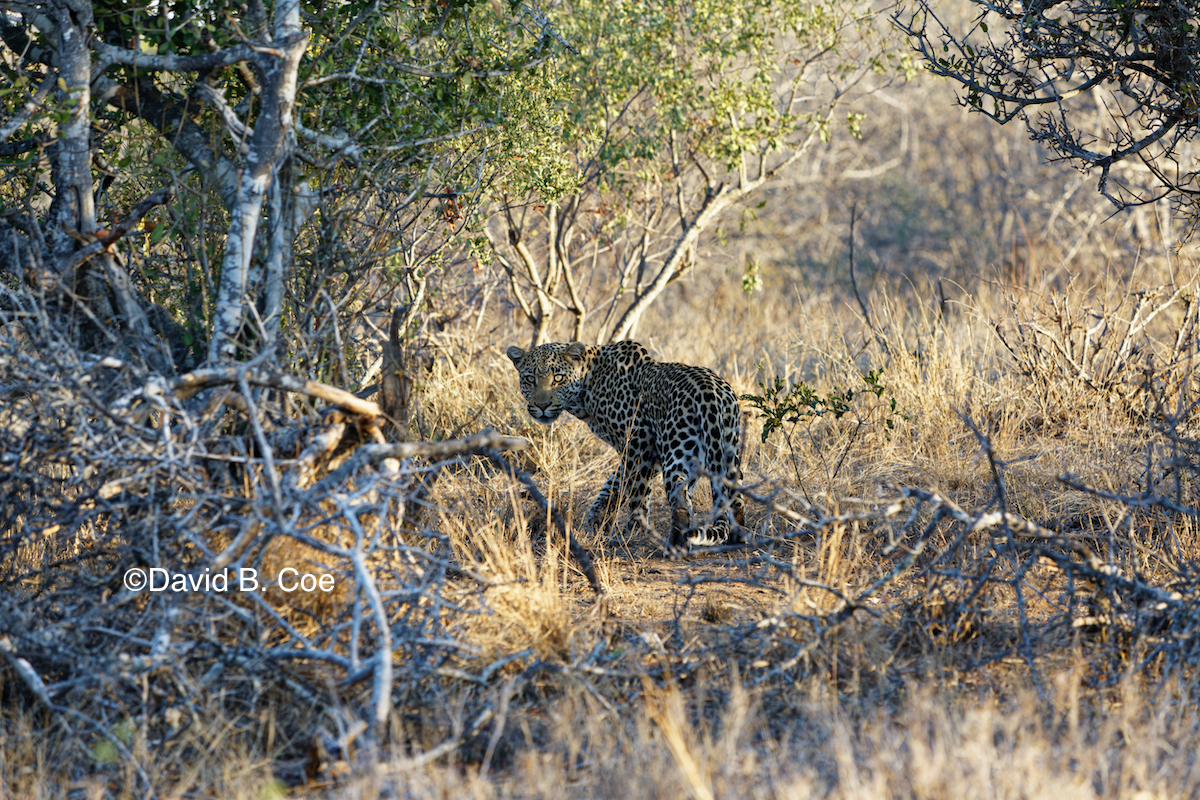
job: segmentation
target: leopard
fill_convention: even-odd
[[[593,530],[607,530],[613,523],[622,495],[626,496],[630,512],[624,531],[627,537],[637,523],[649,529],[647,510],[651,483],[660,472],[671,511],[670,528],[663,551],[669,557],[683,556],[696,547],[741,544],[745,501],[737,488],[742,480],[740,438],[741,408],[731,385],[707,367],[655,361],[644,345],[627,340],[592,346],[579,341],[543,343],[527,351],[512,345],[505,352],[516,368],[527,411],[535,422],[549,426],[565,412],[585,422],[593,434],[614,448],[620,456],[619,466],[602,486],[584,521]],[[689,495],[701,473],[709,477],[713,501],[713,518],[709,524],[693,526],[694,509]]]

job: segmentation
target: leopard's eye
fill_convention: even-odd
[[[554,385],[560,385],[566,382],[566,374],[555,374],[554,379]]]

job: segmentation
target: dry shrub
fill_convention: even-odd
[[[439,673],[472,663],[477,648],[462,640],[462,619],[481,610],[485,585],[457,567],[447,536],[415,518],[432,476],[463,452],[493,453],[502,436],[371,452],[341,414],[288,418],[279,392],[246,389],[263,377],[235,369],[238,394],[190,399],[126,363],[75,353],[32,311],[6,322],[0,341],[0,372],[10,423],[0,435],[4,474],[0,489],[7,517],[0,533],[0,649],[5,657],[4,691],[18,709],[29,703],[54,720],[50,745],[75,754],[45,767],[62,788],[97,769],[112,778],[124,771],[127,790],[147,794],[200,781],[188,767],[208,751],[269,753],[290,784],[305,779],[301,753],[315,737],[334,755],[311,766],[309,777],[328,776],[329,765],[372,750],[387,732],[397,702],[418,706]],[[228,796],[246,794],[250,770],[228,775],[235,762],[221,759],[204,773],[206,784],[237,786]]]

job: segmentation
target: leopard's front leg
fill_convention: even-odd
[[[631,457],[623,462],[604,484],[589,511],[586,520],[588,525],[598,532],[610,529],[622,496],[628,498],[630,515],[623,529],[623,535],[628,538],[638,524],[648,527],[648,503],[651,481],[659,471],[659,465],[637,457]]]
[[[585,524],[595,532],[602,533],[610,529],[618,504],[620,488],[623,481],[624,464],[606,480],[586,517]]]

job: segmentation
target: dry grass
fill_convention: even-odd
[[[957,553],[961,581],[896,581],[869,607],[823,639],[783,674],[773,674],[787,653],[777,643],[811,636],[797,620],[781,624],[778,640],[749,637],[747,631],[781,615],[832,614],[842,605],[835,595],[798,577],[853,596],[882,573],[882,531],[868,523],[834,525],[775,550],[795,567],[790,578],[749,559],[698,558],[682,563],[660,561],[650,539],[609,547],[584,530],[583,540],[596,551],[610,616],[600,618],[550,526],[509,488],[460,472],[438,484],[439,518],[465,560],[498,585],[488,593],[491,613],[472,624],[468,638],[482,646],[481,666],[520,650],[526,657],[497,672],[496,693],[510,692],[502,719],[448,763],[405,767],[411,752],[396,752],[381,775],[344,784],[340,791],[419,796],[540,797],[1177,797],[1197,792],[1196,676],[1190,666],[1142,664],[1150,649],[1116,632],[1036,628],[1034,651],[1023,652],[1026,628],[1052,616],[1066,588],[1062,571],[1047,563],[1029,565],[1020,609],[1010,585],[989,586],[965,613],[954,590],[970,591],[971,552]],[[896,430],[887,430],[885,403],[868,395],[842,420],[823,418],[759,442],[760,421],[749,420],[746,445],[747,479],[786,485],[830,516],[870,507],[894,484],[937,488],[965,508],[983,507],[995,491],[993,469],[968,421],[980,426],[1003,469],[1008,507],[1028,520],[1099,543],[1131,523],[1127,505],[1078,491],[1058,480],[1067,473],[1083,484],[1134,497],[1143,489],[1148,444],[1160,460],[1170,443],[1153,433],[1155,421],[1122,400],[1076,385],[1065,372],[1040,397],[1017,368],[992,325],[1013,323],[1012,306],[976,304],[945,321],[919,300],[871,307],[887,351],[848,309],[850,298],[830,287],[792,327],[777,325],[769,345],[756,340],[774,304],[787,305],[789,289],[778,285],[761,304],[718,284],[724,318],[719,342],[708,325],[679,331],[679,307],[645,325],[649,343],[671,339],[661,357],[720,364],[743,393],[776,374],[809,381],[821,392],[852,384],[867,367],[885,365],[884,382],[904,414]],[[531,437],[527,465],[575,526],[615,458],[576,421],[535,429],[524,418],[502,355],[484,353],[481,371],[460,382],[462,397],[495,396],[482,421]],[[1194,518],[1174,517],[1171,547],[1155,544],[1163,521],[1137,518],[1141,574],[1167,576],[1196,551]],[[1142,347],[1171,341],[1183,319],[1181,306],[1170,310]],[[473,413],[470,402],[446,392],[427,401],[442,417]],[[759,535],[786,533],[786,521],[759,508],[750,517]],[[1016,290],[1030,315],[1043,313],[1054,294]],[[1106,284],[1075,295],[1100,299],[1134,287]],[[665,530],[665,497],[653,494],[654,521]]]
[[[303,661],[257,669],[227,661],[238,682],[207,684],[201,677],[221,656],[180,667],[113,675],[121,690],[73,703],[100,718],[133,757],[125,759],[101,733],[43,708],[9,661],[0,670],[0,798],[147,797],[134,765],[145,769],[156,797],[493,797],[1170,798],[1200,794],[1200,712],[1194,603],[1159,621],[1179,640],[1171,651],[1158,631],[1118,623],[1132,613],[1052,559],[944,524],[930,532],[926,561],[885,580],[934,512],[927,504],[908,530],[880,513],[901,486],[933,490],[973,514],[995,502],[999,473],[1007,511],[1079,542],[1148,585],[1195,587],[1197,516],[1135,504],[1137,497],[1177,497],[1196,508],[1195,464],[1172,462],[1180,449],[1194,460],[1194,324],[1181,297],[1137,338],[1138,355],[1113,371],[1111,385],[1090,386],[1053,354],[1050,321],[1065,298],[1080,312],[1061,331],[1081,335],[1103,314],[1115,333],[1104,352],[1117,354],[1134,292],[1157,286],[1196,288],[1200,270],[1184,257],[1144,256],[1135,275],[1120,274],[1098,256],[1109,234],[1094,226],[1060,241],[1062,220],[1091,219],[1071,205],[1033,235],[1007,217],[1052,208],[1058,197],[991,212],[999,233],[984,235],[985,221],[939,217],[937,202],[988,189],[932,170],[932,146],[913,151],[905,168],[942,182],[882,178],[919,195],[902,215],[901,196],[869,208],[859,255],[871,263],[861,287],[871,318],[864,321],[830,231],[818,231],[804,199],[763,217],[728,248],[737,256],[809,224],[805,259],[796,245],[769,252],[764,292],[744,296],[737,272],[696,277],[645,318],[639,336],[660,358],[712,365],[745,394],[778,377],[828,391],[855,389],[849,414],[795,423],[761,442],[761,419],[747,419],[744,459],[748,485],[822,525],[800,525],[779,510],[750,504],[758,548],[665,562],[652,536],[611,543],[581,528],[587,506],[617,459],[576,420],[537,428],[526,417],[503,346],[525,333],[497,324],[485,335],[452,330],[428,377],[420,420],[426,437],[441,439],[487,427],[530,438],[531,448],[515,456],[592,552],[608,598],[600,610],[547,513],[522,497],[518,485],[472,457],[448,464],[401,535],[406,544],[429,544],[420,531],[444,536],[445,581],[413,601],[412,610],[436,604],[451,655],[408,675],[417,656],[398,652],[393,707],[382,741],[366,746],[354,729],[370,693]],[[288,601],[285,618],[312,637],[351,600]],[[255,645],[251,631],[217,614],[200,641]],[[266,561],[296,558],[350,568],[307,544],[278,540]],[[989,257],[931,228],[934,217],[987,240]],[[927,242],[925,260],[895,271],[887,264]],[[666,530],[665,498],[656,486],[651,521]],[[862,375],[879,367],[884,395],[868,393]],[[845,603],[879,580],[882,586],[851,614]],[[986,279],[970,278],[976,256],[995,267]],[[944,306],[933,288],[940,276],[954,297]],[[1070,620],[1092,613],[1109,621],[1071,627]],[[283,636],[260,618],[257,636]],[[843,218],[831,200],[824,217]]]

